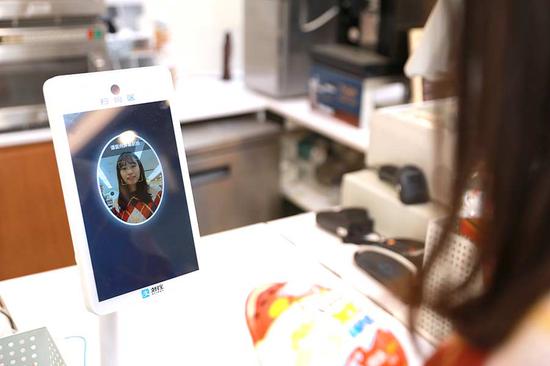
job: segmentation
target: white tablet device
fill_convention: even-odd
[[[153,301],[195,277],[198,266],[196,245],[199,234],[180,125],[175,113],[174,93],[170,71],[159,66],[133,69],[53,77],[44,84],[44,93],[77,263],[81,271],[87,303],[90,310],[98,314],[111,313],[130,303]]]

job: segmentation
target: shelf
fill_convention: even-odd
[[[281,192],[293,204],[306,211],[313,211],[315,212],[328,209],[338,205],[339,197],[339,189],[323,187],[315,183],[304,180],[294,180],[292,181],[285,181],[281,182]]]
[[[369,141],[369,133],[367,129],[361,129],[347,124],[333,117],[321,113],[312,109],[307,98],[296,98],[298,99],[282,100],[268,99],[268,109],[280,115],[297,124],[307,128],[349,147],[362,152],[367,152]]]
[[[360,129],[345,123],[335,118],[311,109],[308,99],[304,97],[289,99],[276,99],[262,95],[247,88],[242,79],[225,82],[211,76],[183,77],[178,80],[176,90],[176,100],[178,104],[180,115],[180,121],[184,123],[194,121],[269,110],[280,115],[290,121],[311,130],[351,148],[365,153],[369,143],[369,134],[367,129]]]
[[[183,123],[233,116],[241,114],[255,113],[270,110],[280,115],[295,124],[306,128],[351,148],[363,152],[367,151],[369,143],[369,135],[368,130],[354,127],[331,117],[311,109],[306,97],[279,100],[264,96],[246,88],[242,79],[237,78],[232,81],[224,82],[212,76],[180,77],[176,84],[176,92],[174,101],[177,105],[178,118]]]

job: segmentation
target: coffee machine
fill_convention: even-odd
[[[245,54],[244,58],[245,70],[245,84],[252,89],[274,97],[287,97],[306,94],[310,64],[309,53],[314,45],[335,43],[337,35],[337,19],[335,15],[330,15],[338,12],[338,0],[245,0]],[[309,23],[306,18],[317,20],[317,22]]]
[[[311,58],[317,48],[329,48],[335,45],[344,45],[374,53],[376,61],[383,56],[390,66],[388,72],[394,72],[401,69],[407,57],[407,32],[410,28],[421,26],[425,20],[423,0],[245,0],[245,84],[252,89],[276,97],[287,97],[306,94],[310,74]]]
[[[404,64],[408,55],[407,34],[410,29],[422,26],[427,18],[427,13],[424,6],[425,0],[339,0],[339,7],[338,34],[337,39],[338,43],[351,45],[370,50],[399,64]]]
[[[381,107],[404,103],[409,99],[407,84],[403,74],[403,67],[408,56],[408,30],[423,25],[423,0],[339,0],[339,11],[336,43],[313,46],[310,55],[313,64],[310,69],[308,90],[311,106],[315,109],[359,128],[367,128],[376,109]]]

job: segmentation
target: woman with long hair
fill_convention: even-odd
[[[130,223],[139,223],[143,222],[152,216],[160,203],[162,192],[160,189],[149,186],[146,179],[144,169],[141,161],[134,153],[124,152],[119,157],[116,164],[117,168],[117,177],[119,194],[112,210],[115,215],[123,221]]]
[[[476,243],[479,254],[474,271],[464,283],[454,285],[439,293],[432,305],[453,322],[455,334],[443,344],[427,365],[465,365],[550,365],[550,0],[519,1],[515,0],[465,0],[461,22],[462,34],[457,49],[457,67],[456,80],[459,106],[456,163],[457,171],[452,215],[446,233],[452,232],[452,224],[459,219],[462,198],[467,190],[473,173],[477,173],[479,189],[483,192],[484,205]],[[430,272],[449,244],[445,235],[424,268],[425,274]],[[481,291],[472,296],[470,285],[479,278],[484,279]],[[422,291],[418,292],[416,304],[423,303]]]

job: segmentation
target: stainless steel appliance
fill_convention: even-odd
[[[86,72],[108,69],[110,65],[105,45],[104,37],[106,30],[99,17],[105,9],[103,3],[97,0],[67,1],[12,1],[0,0],[0,132],[47,126],[47,120],[42,93],[42,86],[45,80],[56,75]]]
[[[48,19],[61,18],[90,17],[95,17],[105,11],[105,6],[103,0],[0,0],[0,20],[5,21],[25,22],[31,20],[40,22]]]
[[[245,83],[250,88],[277,97],[285,97],[305,94],[307,89],[307,82],[309,75],[309,50],[315,45],[335,42],[337,34],[337,13],[336,0],[245,0]],[[304,1],[307,3],[307,12],[304,8]]]
[[[267,122],[259,123],[255,116],[226,120],[185,124],[182,129],[198,220],[201,236],[250,224],[272,220],[280,216],[281,200],[279,190],[279,140],[280,130],[279,125]]]

